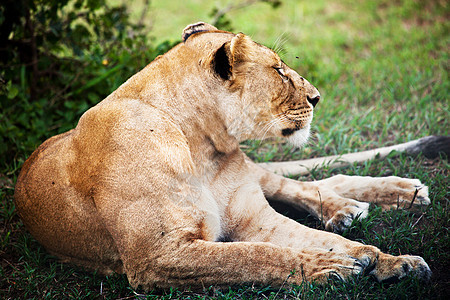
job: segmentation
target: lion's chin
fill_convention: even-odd
[[[296,130],[296,131],[287,137],[288,142],[294,146],[299,147],[301,147],[307,142],[310,135],[310,126],[308,123],[308,125],[301,129]]]

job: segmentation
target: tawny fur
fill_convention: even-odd
[[[83,115],[75,129],[47,140],[26,161],[17,182],[15,196],[16,207],[25,225],[36,239],[50,252],[67,261],[106,273],[117,272],[126,274],[131,285],[145,288],[164,287],[227,285],[250,283],[279,286],[286,281],[299,284],[304,280],[325,281],[330,275],[343,279],[368,269],[379,280],[403,277],[411,273],[427,279],[431,274],[422,258],[414,256],[393,256],[381,253],[377,248],[348,240],[336,234],[308,228],[275,212],[266,201],[266,197],[275,198],[321,216],[328,229],[337,231],[349,225],[353,218],[367,216],[369,201],[388,207],[396,204],[397,197],[406,202],[412,200],[415,190],[419,188],[420,205],[428,204],[427,190],[419,181],[392,177],[379,179],[339,176],[316,182],[297,182],[266,171],[249,160],[239,148],[239,141],[283,135],[299,146],[308,138],[314,104],[319,100],[319,93],[309,82],[283,63],[275,52],[254,42],[248,36],[216,30],[212,25],[200,23],[186,27],[183,36],[185,41],[154,61],[130,79],[104,100]]]

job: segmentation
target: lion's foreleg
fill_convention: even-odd
[[[311,182],[300,182],[286,178],[268,171],[248,160],[246,161],[254,174],[258,176],[259,182],[267,198],[279,201],[307,211],[321,220],[325,225],[327,230],[339,232],[348,227],[355,218],[365,218],[368,214],[369,202],[381,206],[384,210],[393,208],[398,209],[416,210],[421,207],[431,204],[428,195],[428,187],[424,185],[417,179],[406,179],[393,176],[387,177],[352,176],[338,175],[322,180]]]
[[[393,176],[385,177],[355,176],[337,175],[323,180],[317,181],[317,186],[329,188],[333,190],[342,197],[346,197],[366,202],[374,203],[380,206],[384,209],[389,209],[393,208],[400,209],[416,209],[430,204],[430,200],[428,197],[428,187],[424,185],[417,179],[410,179]]]
[[[343,279],[353,274],[358,274],[365,271],[371,274],[380,281],[395,278],[399,279],[409,274],[413,274],[423,279],[428,279],[431,274],[429,267],[421,257],[405,255],[401,256],[394,256],[382,253],[378,248],[351,241],[336,234],[309,228],[298,223],[274,211],[265,201],[264,196],[250,190],[246,190],[247,198],[241,203],[236,203],[237,211],[231,214],[239,218],[233,222],[236,226],[230,232],[231,239],[235,241],[256,243],[261,242],[278,245],[284,249],[289,248],[297,249],[310,256],[302,258],[302,267],[312,274],[310,278],[320,278],[320,276],[336,276]],[[244,199],[244,195],[238,195],[237,201]]]
[[[340,195],[324,184],[317,184],[319,182],[301,182],[286,178],[268,171],[255,164],[247,159],[247,164],[254,174],[258,177],[259,183],[265,195],[268,199],[279,201],[299,209],[305,210],[323,222],[327,230],[336,231],[341,231],[350,225],[355,217],[363,218],[368,216],[369,204],[357,201],[351,198]]]
[[[125,268],[130,282],[134,287],[139,284],[148,289],[159,287],[188,286],[192,287],[229,286],[246,283],[277,286],[287,283],[301,284],[304,280],[324,282],[329,275],[336,275],[342,279],[352,274],[360,273],[364,267],[363,263],[351,256],[327,251],[303,251],[294,248],[282,247],[269,243],[237,242],[224,243],[218,242],[212,242],[196,239],[180,244],[177,249],[170,249],[156,260],[148,262],[141,257],[128,258]]]
[[[304,280],[312,280],[325,281],[328,275],[336,273],[340,277],[345,277],[362,271],[363,266],[356,258],[343,254],[339,254],[325,250],[304,251],[300,249],[279,246],[272,243],[248,242],[231,242],[227,243],[210,241],[205,241],[202,236],[203,227],[189,210],[178,209],[169,211],[162,206],[150,207],[146,201],[142,200],[123,207],[113,207],[114,213],[104,217],[118,247],[123,265],[123,269],[133,287],[141,286],[147,290],[157,287],[188,287],[229,286],[234,284],[253,283],[265,285],[280,286],[287,282],[299,284]]]

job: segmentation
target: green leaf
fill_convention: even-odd
[[[8,89],[8,93],[7,95],[8,99],[12,99],[16,98],[17,94],[18,96],[19,90],[15,85],[13,85]]]

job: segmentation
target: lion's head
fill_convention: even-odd
[[[224,86],[232,93],[239,93],[241,104],[242,102],[241,113],[248,117],[244,123],[251,133],[241,135],[241,140],[246,138],[259,139],[277,136],[286,137],[293,145],[300,146],[307,140],[313,115],[313,109],[321,97],[318,90],[305,79],[286,65],[274,51],[253,41],[247,36],[241,33],[237,34],[217,30],[214,26],[204,23],[196,23],[185,28],[183,32],[183,40],[185,45],[210,50],[209,54],[206,59],[202,59],[201,65],[210,70],[220,82]],[[227,125],[232,127],[233,123]]]

